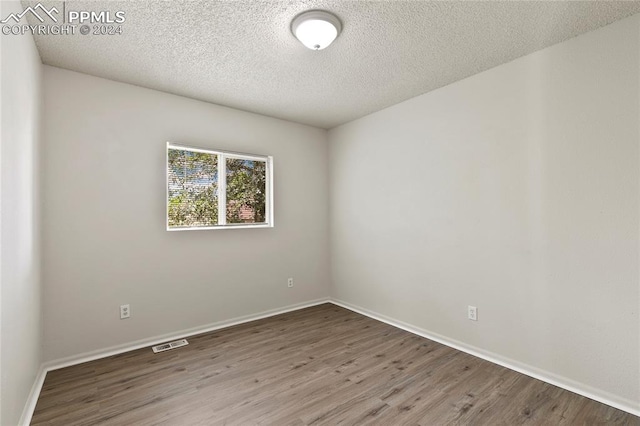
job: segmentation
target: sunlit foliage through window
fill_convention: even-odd
[[[268,194],[268,158],[219,152],[199,150],[169,145],[167,153],[167,224],[169,229],[212,227],[243,224],[269,224]]]

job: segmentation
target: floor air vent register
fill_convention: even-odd
[[[158,353],[188,345],[188,341],[185,339],[181,339],[176,341],[175,341],[158,345],[152,347],[154,353]]]

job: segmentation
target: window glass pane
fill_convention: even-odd
[[[218,177],[218,156],[214,154],[189,151],[168,148],[168,221],[169,227],[185,227],[214,226],[218,224],[218,199],[217,195]]]
[[[266,201],[266,162],[255,160],[228,158],[226,161],[226,180],[227,188],[226,195],[227,199],[226,212],[226,219],[227,223],[265,223]]]

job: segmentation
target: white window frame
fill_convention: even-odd
[[[274,226],[273,213],[273,157],[260,155],[250,154],[219,150],[212,150],[176,144],[167,141],[166,148],[166,159],[165,163],[166,183],[166,198],[165,202],[166,208],[165,214],[166,218],[166,231],[214,230],[223,229],[264,228],[270,228]],[[169,175],[168,171],[169,159],[169,149],[203,153],[217,155],[218,171],[218,183],[217,187],[218,207],[218,225],[212,226],[182,227],[169,227]],[[241,159],[257,161],[264,161],[266,164],[265,171],[266,175],[265,180],[265,222],[252,224],[251,223],[229,224],[226,223],[226,158],[237,159]]]

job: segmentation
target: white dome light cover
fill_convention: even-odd
[[[298,40],[309,49],[316,50],[322,50],[331,44],[340,33],[342,28],[340,20],[334,15],[326,11],[315,10],[305,12],[299,15],[292,21],[291,30]]]

